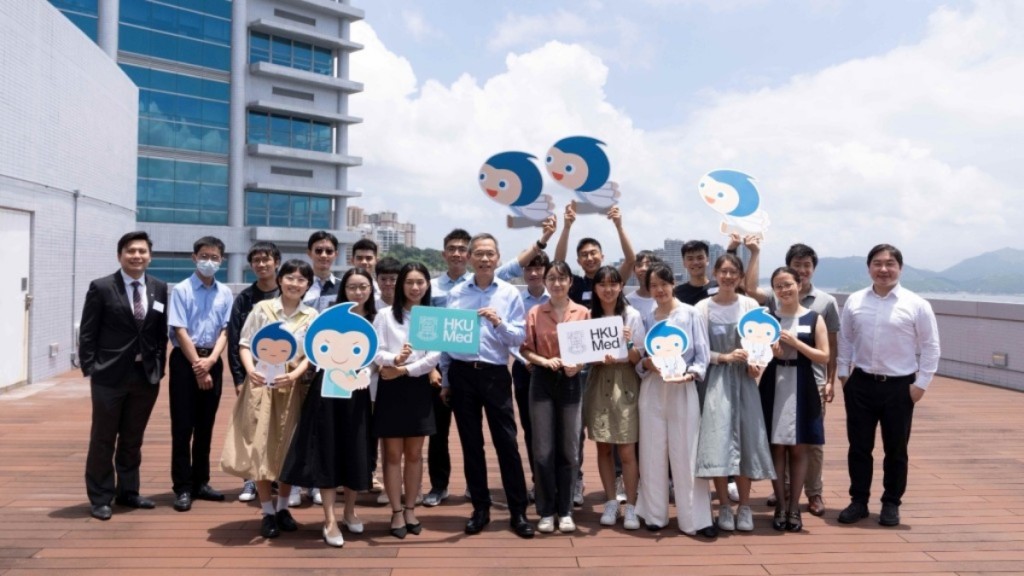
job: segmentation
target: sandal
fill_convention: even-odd
[[[399,527],[390,527],[390,534],[395,537],[399,539],[404,539],[407,534],[407,526],[404,525]],[[394,517],[400,514],[405,514],[403,509],[398,510],[393,510],[391,519],[393,524]],[[404,522],[404,516],[403,519]]]
[[[788,525],[786,513],[785,513],[780,505],[776,505],[772,523],[773,529],[777,531],[785,531]]]
[[[801,518],[801,514],[799,510],[789,512],[785,527],[788,532],[800,532],[803,526]]]

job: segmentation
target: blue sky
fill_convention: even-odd
[[[630,2],[418,2],[393,0],[365,5],[366,21],[353,25],[352,37],[367,48],[352,55],[352,75],[366,90],[352,99],[351,111],[365,120],[351,129],[351,152],[365,160],[350,176],[350,185],[366,195],[352,202],[371,210],[387,207],[419,225],[419,246],[435,246],[452,226],[492,231],[513,251],[536,236],[533,231],[505,230],[506,208],[487,199],[476,185],[476,173],[486,157],[504,150],[524,150],[542,158],[553,141],[576,133],[606,141],[627,227],[637,249],[658,247],[665,238],[720,240],[717,217],[698,198],[696,183],[705,172],[726,167],[756,176],[771,223],[765,255],[777,262],[791,242],[808,242],[824,256],[862,255],[877,242],[896,243],[914,265],[940,270],[963,258],[1006,246],[1024,248],[1016,223],[1024,217],[1019,184],[1024,178],[1019,160],[1024,123],[1024,5],[1013,0],[905,1],[634,0]],[[620,255],[612,227],[593,216],[582,218],[572,237],[598,236],[612,259]],[[543,191],[553,196],[558,215],[570,195],[549,180]],[[972,230],[966,237],[948,233],[952,230]]]

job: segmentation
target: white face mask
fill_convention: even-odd
[[[196,268],[199,274],[204,277],[210,278],[214,277],[220,266],[220,262],[208,260],[199,260],[196,264]]]

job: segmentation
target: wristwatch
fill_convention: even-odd
[[[542,250],[546,249],[547,243],[537,240],[535,244],[540,250]]]

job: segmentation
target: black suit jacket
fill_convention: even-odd
[[[146,288],[148,299],[148,308],[143,325],[139,328],[134,317],[133,306],[128,297],[120,270],[111,275],[90,282],[82,313],[79,342],[79,361],[84,375],[91,377],[93,384],[112,386],[120,385],[133,366],[136,356],[140,354],[148,381],[156,386],[164,374],[167,354],[168,336],[167,308],[168,304],[167,283],[146,274]]]

